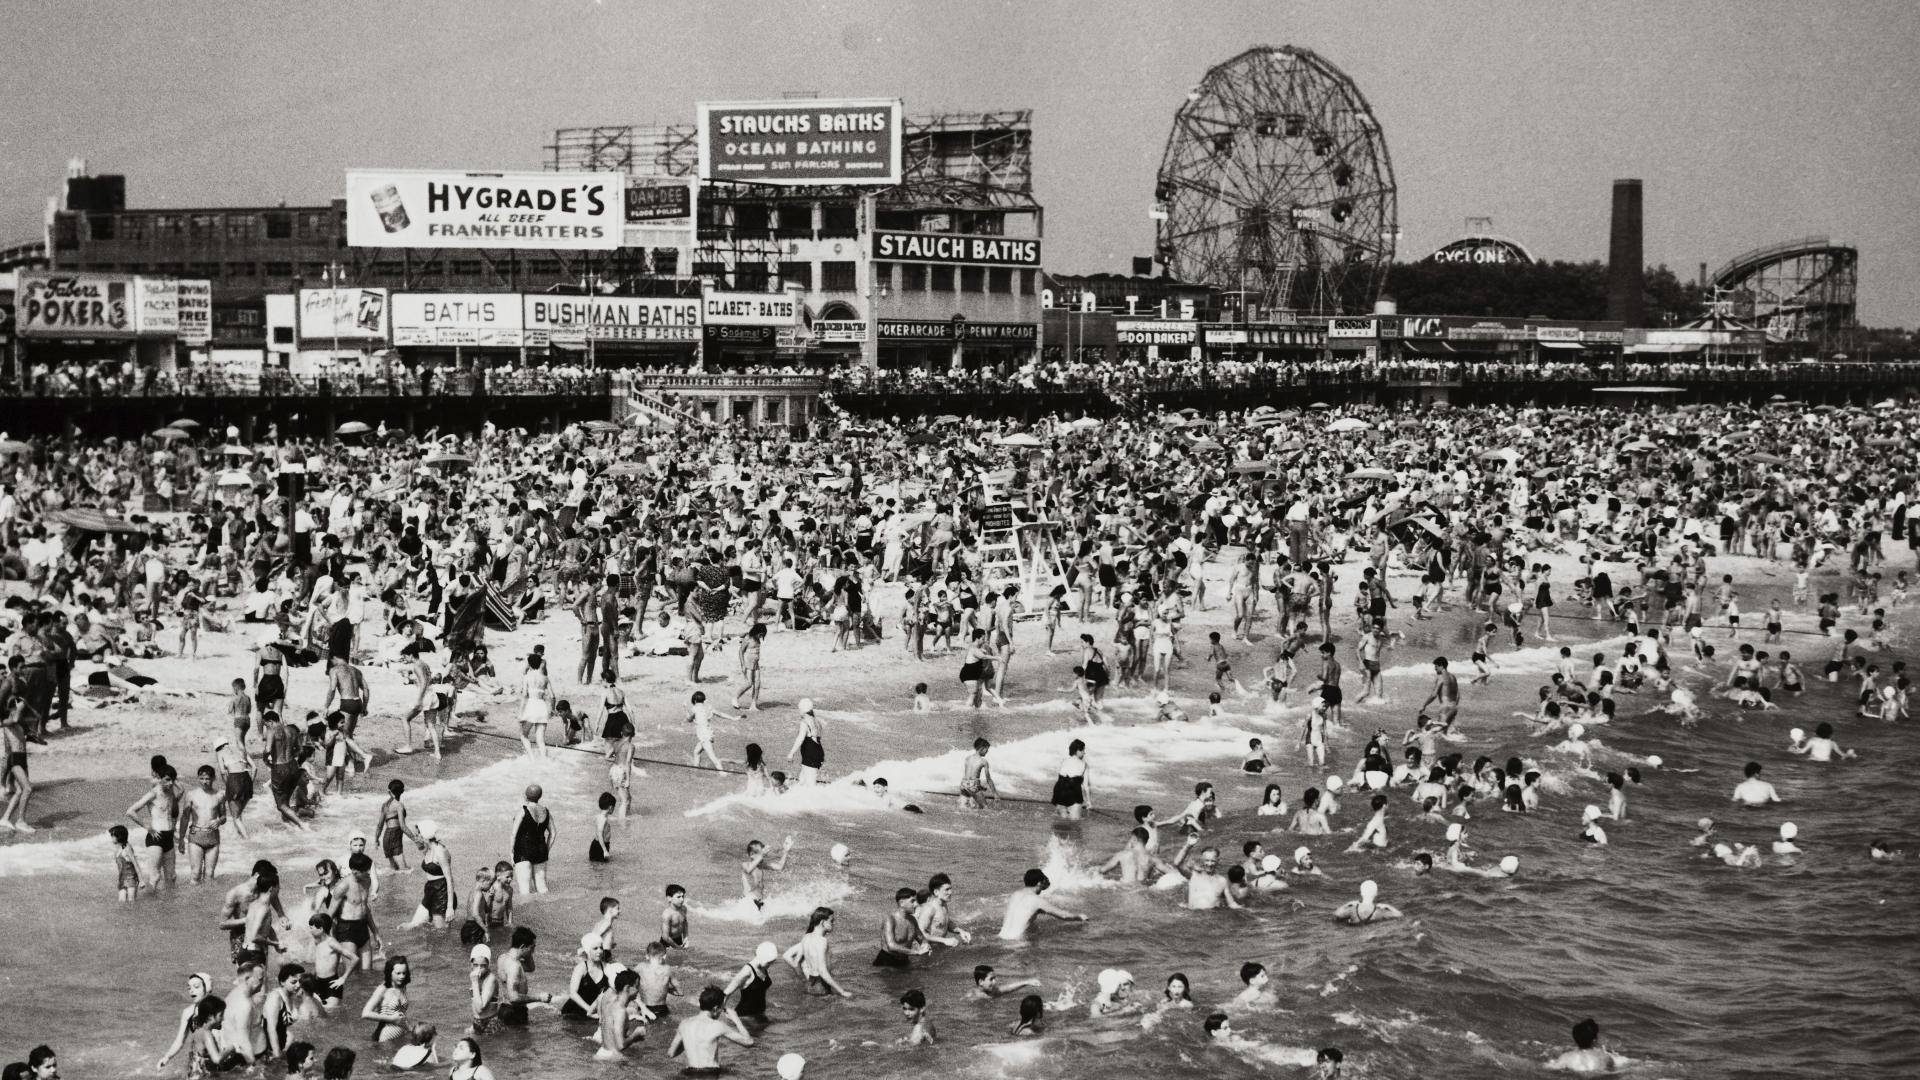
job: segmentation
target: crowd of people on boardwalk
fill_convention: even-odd
[[[420,440],[378,430],[338,441],[237,447],[237,435],[0,444],[0,564],[11,581],[0,697],[6,767],[0,829],[33,832],[30,754],[59,739],[76,709],[168,692],[139,670],[142,659],[195,653],[200,632],[257,623],[250,663],[231,680],[229,729],[201,763],[151,758],[149,788],[110,832],[119,897],[172,886],[181,850],[196,882],[214,876],[223,831],[299,827],[369,763],[367,664],[397,668],[416,691],[411,702],[380,703],[405,726],[405,748],[437,754],[459,717],[479,704],[511,701],[525,755],[588,743],[605,755],[610,783],[590,831],[589,858],[616,858],[636,761],[623,670],[642,656],[684,656],[690,686],[713,651],[732,649],[739,677],[732,709],[759,707],[761,654],[785,633],[830,634],[834,650],[885,646],[953,660],[972,707],[1020,696],[1016,636],[1044,634],[1048,654],[1074,621],[1072,698],[1087,731],[1069,746],[1049,803],[1076,822],[1106,793],[1087,757],[1122,687],[1148,695],[1159,721],[1203,720],[1228,697],[1304,705],[1299,752],[1328,778],[1290,801],[1275,784],[1249,816],[1283,819],[1302,842],[1287,859],[1251,838],[1223,872],[1213,785],[1172,816],[1137,806],[1121,849],[1099,869],[1132,884],[1180,889],[1191,909],[1247,906],[1318,873],[1309,837],[1330,835],[1342,800],[1367,808],[1349,851],[1386,847],[1390,800],[1409,797],[1445,847],[1417,867],[1496,879],[1520,872],[1516,858],[1481,866],[1465,838],[1475,811],[1534,812],[1571,777],[1605,786],[1608,799],[1581,810],[1581,840],[1600,846],[1657,758],[1629,759],[1590,736],[1619,717],[1616,694],[1655,691],[1681,724],[1700,718],[1693,682],[1755,710],[1804,688],[1778,603],[1742,610],[1742,582],[1709,573],[1710,556],[1744,554],[1790,568],[1794,617],[1813,621],[1821,678],[1855,684],[1862,719],[1904,721],[1910,680],[1887,650],[1887,617],[1910,587],[1894,542],[1920,547],[1913,408],[1697,407],[1666,409],[1276,410],[1111,420],[1050,418],[1025,430],[984,419],[857,425],[821,420],[808,432],[581,425],[549,436],[496,430]],[[534,931],[514,921],[514,905],[546,892],[558,828],[537,784],[515,814],[510,854],[460,879],[436,823],[409,816],[404,782],[391,780],[374,829],[322,860],[298,901],[283,900],[279,868],[264,859],[223,900],[233,976],[193,975],[172,1048],[192,1076],[277,1058],[292,1076],[348,1076],[355,1054],[289,1038],[366,990],[362,1017],[396,1067],[440,1063],[440,1028],[409,1013],[401,930],[461,925],[473,1005],[446,1054],[455,1080],[489,1080],[481,1040],[546,1008],[594,1024],[600,1058],[619,1058],[673,1011],[674,955],[692,936],[684,888],[668,887],[658,936],[630,968],[617,962],[619,899],[609,897],[580,941],[565,988],[533,986]],[[1628,641],[1613,654],[1562,655],[1529,726],[1557,740],[1539,755],[1466,755],[1459,677],[1495,678],[1500,652],[1545,642],[1566,617],[1603,621]],[[835,910],[820,906],[790,949],[764,942],[727,984],[702,987],[667,1048],[693,1071],[718,1070],[722,1045],[755,1046],[775,963],[784,959],[812,995],[852,994],[830,966]],[[1345,768],[1327,758],[1353,707],[1377,700],[1393,620],[1465,609],[1480,627],[1470,659],[1435,658],[1431,691],[1403,732],[1380,730]],[[900,888],[874,964],[892,968],[971,939],[949,912],[953,881]],[[582,660],[573,673],[488,654],[486,628],[526,618],[577,622]],[[746,790],[767,795],[824,781],[828,739],[811,700],[796,708],[792,779],[747,746]],[[987,509],[1004,501],[1048,536],[1021,559],[1044,564],[1040,581],[995,578],[993,551],[1012,529]],[[1153,1005],[1132,996],[1131,974],[1102,971],[1092,1017],[1193,1009],[1184,975]],[[1000,937],[1020,940],[1040,915],[1075,920],[1036,867],[1010,897]],[[425,881],[410,924],[380,927],[371,905],[412,848]],[[686,705],[694,765],[721,766],[712,725],[724,712],[695,689]],[[741,863],[743,899],[759,904],[789,854],[756,841]],[[1355,926],[1400,915],[1370,879],[1331,915]],[[1618,1064],[1583,1019],[1561,1067],[1595,1072]],[[979,807],[998,797],[981,738],[954,794]],[[1757,866],[1760,852],[1704,822],[1697,845],[1728,866]],[[1194,609],[1225,601],[1233,616],[1227,640],[1181,637]],[[1170,673],[1192,663],[1212,675],[1208,705],[1179,702]],[[1769,808],[1779,799],[1755,762],[1732,790],[1736,804]],[[937,1039],[924,992],[900,998],[910,1043]],[[288,684],[306,666],[326,681],[321,706],[297,716]],[[1831,724],[1794,746],[1822,764],[1844,757]],[[1026,994],[1011,1033],[1038,1035],[1051,1006]],[[974,974],[983,1000],[1026,988],[983,967]],[[1209,1038],[1233,1043],[1231,1005],[1204,1018]],[[1337,1076],[1343,1053],[1327,1046],[1299,1064]],[[1249,1002],[1268,992],[1260,963],[1240,971]],[[1264,772],[1275,754],[1255,739],[1239,767]],[[1352,614],[1334,611],[1339,582],[1359,582]],[[1412,569],[1419,587],[1394,596],[1388,569]],[[245,816],[263,772],[273,809]],[[905,587],[898,610],[875,610],[880,587]],[[1792,822],[1781,822],[1774,855],[1797,852]],[[20,1075],[58,1075],[51,1050]],[[577,712],[557,690],[567,682],[588,689]],[[1364,685],[1349,698],[1345,664],[1358,664]],[[1182,836],[1177,853],[1161,854],[1162,828]],[[778,1066],[789,1080],[806,1066],[790,1054]]]

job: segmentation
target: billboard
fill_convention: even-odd
[[[179,299],[177,278],[140,276],[134,279],[135,328],[138,334],[175,336],[179,329]]]
[[[179,342],[188,345],[205,345],[210,343],[212,336],[212,288],[209,280],[182,279],[177,281],[177,313]]]
[[[314,343],[336,341],[342,343],[362,344],[372,342],[386,343],[389,336],[389,294],[387,289],[335,288],[331,289],[301,289],[298,295],[297,318],[298,336],[301,340]]]
[[[620,247],[626,218],[624,203],[626,177],[614,172],[473,173],[418,171],[354,171],[346,172],[346,221],[349,246],[366,247],[610,250]]]
[[[136,333],[132,294],[133,280],[129,276],[91,273],[22,272],[19,277],[15,300],[16,333],[25,338],[133,338]]]
[[[702,297],[702,321],[707,325],[760,326],[792,326],[799,323],[801,305],[798,298],[790,294],[709,292]]]
[[[700,337],[700,301],[690,298],[654,298],[542,295],[523,296],[523,322],[527,345],[537,347],[555,343],[580,344],[588,341],[674,342],[691,343]]]
[[[875,231],[873,235],[873,258],[881,260],[1024,267],[1038,267],[1041,262],[1041,242],[1036,239],[930,233]]]
[[[1371,339],[1378,336],[1374,318],[1334,318],[1329,320],[1326,336],[1330,339]]]
[[[701,179],[801,185],[899,184],[902,172],[902,107],[899,99],[839,99],[762,102],[703,102],[698,104],[698,174]]]
[[[519,347],[523,341],[521,297],[516,293],[468,294],[419,294],[397,293],[392,296],[391,311],[393,342],[396,346],[419,346],[423,345]]]
[[[1197,323],[1192,321],[1116,320],[1114,325],[1116,338],[1120,344],[1133,345],[1193,345],[1199,340]]]

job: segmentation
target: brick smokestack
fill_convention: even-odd
[[[1640,179],[1616,179],[1613,186],[1609,246],[1609,265],[1607,289],[1607,318],[1633,328],[1644,327],[1643,187]]]

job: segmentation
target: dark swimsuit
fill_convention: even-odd
[[[824,748],[817,738],[809,735],[802,739],[800,750],[801,765],[818,770],[823,767],[825,759]]]
[[[578,996],[587,1002],[590,1009],[610,984],[604,972],[598,980],[590,977],[583,980],[578,991]],[[570,997],[559,1009],[561,1015],[573,1018],[588,1018],[592,1015],[590,1011],[582,1010]]]
[[[769,974],[754,965],[748,965],[752,974],[749,982],[741,987],[735,1010],[736,1014],[745,1017],[755,1016],[764,1017],[766,1010],[766,995],[773,984]]]
[[[522,818],[517,825],[512,847],[513,861],[541,865],[548,861],[549,851],[542,822],[536,821],[528,808],[523,806]]]

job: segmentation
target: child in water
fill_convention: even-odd
[[[604,863],[610,861],[611,851],[611,827],[613,815],[618,803],[612,792],[603,792],[598,799],[599,812],[596,816],[587,859],[593,863]]]
[[[137,899],[142,885],[137,857],[129,842],[127,828],[122,825],[113,825],[107,830],[113,845],[113,856],[116,867],[118,900],[132,901]]]

